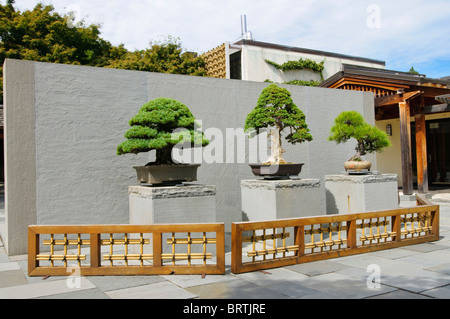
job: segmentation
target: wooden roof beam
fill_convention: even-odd
[[[376,97],[375,100],[375,107],[378,107],[391,105],[395,105],[401,102],[403,102],[411,100],[420,95],[423,94],[423,91],[414,91],[412,92],[402,93],[394,95],[388,96]]]

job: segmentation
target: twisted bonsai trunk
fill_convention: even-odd
[[[363,143],[359,141],[358,140],[358,144],[356,148],[355,147],[356,153],[353,157],[352,157],[348,160],[351,161],[362,161],[361,156],[364,156],[366,154]]]

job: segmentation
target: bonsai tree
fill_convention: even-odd
[[[270,128],[269,136],[271,136],[271,157],[263,164],[281,164],[286,163],[282,155],[285,151],[282,147],[282,133],[285,128],[288,132],[285,138],[291,144],[301,143],[305,141],[310,141],[313,139],[306,123],[304,113],[294,104],[289,91],[274,84],[271,84],[263,90],[258,99],[256,107],[247,115],[244,130],[254,129],[258,134],[262,128]]]
[[[357,141],[356,154],[349,159],[349,161],[362,161],[361,157],[369,153],[378,152],[391,145],[386,133],[376,127],[366,123],[362,115],[355,111],[344,111],[335,120],[329,137],[328,138],[329,141],[334,141],[338,144],[343,143],[353,138]]]
[[[156,150],[156,158],[155,162],[146,163],[146,166],[153,165],[171,165],[175,164],[172,159],[172,150],[175,145],[179,143],[188,143],[198,145],[205,146],[210,142],[204,138],[204,133],[195,130],[195,119],[187,106],[175,100],[167,98],[158,98],[144,104],[140,109],[137,115],[132,118],[129,122],[131,127],[124,136],[127,140],[118,145],[117,150],[118,155],[129,153],[135,153],[146,152],[152,150]],[[183,132],[174,132],[180,128],[187,129]]]

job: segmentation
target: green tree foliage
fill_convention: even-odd
[[[185,144],[206,146],[209,142],[204,136],[202,132],[197,130],[195,119],[188,107],[181,103],[175,100],[167,98],[158,98],[144,104],[140,109],[137,115],[132,118],[129,122],[131,128],[126,132],[125,137],[127,140],[118,145],[117,150],[118,155],[129,153],[138,153],[156,150],[156,161],[147,165],[153,164],[158,165],[165,164],[169,165],[173,164],[171,155],[173,147],[178,144]],[[185,130],[178,130],[181,128]]]
[[[407,72],[409,73],[417,75],[419,75],[419,71],[418,73],[413,66],[412,66],[410,70]]]
[[[94,66],[146,71],[206,76],[205,65],[202,59],[189,52],[183,52],[180,42],[170,37],[166,42],[151,44],[150,48],[145,50],[130,52],[123,45],[115,46],[100,37],[100,27],[96,25],[86,26],[83,20],[74,25],[71,16],[57,14],[52,6],[36,5],[34,9],[21,12],[16,10],[13,5],[15,1],[9,0],[6,5],[0,5],[0,68],[6,58],[19,59],[46,62]],[[0,81],[0,103],[3,103],[3,77]],[[2,69],[0,69],[0,76],[2,76]]]
[[[196,54],[191,52],[183,52],[183,51],[179,38],[168,37],[165,41],[150,43],[150,48],[143,50],[139,50],[132,52],[127,52],[118,59],[113,60],[108,67],[123,69],[144,71],[177,74],[185,74],[201,76],[206,76],[206,70],[205,63],[202,58],[196,56]]]
[[[265,62],[275,67],[280,70],[285,71],[297,70],[308,69],[317,72],[322,72],[324,69],[324,65],[325,61],[318,63],[309,59],[304,59],[300,58],[299,60],[295,60],[286,62],[281,65],[274,62],[266,59]]]
[[[291,144],[301,143],[305,141],[310,141],[313,139],[306,123],[304,114],[294,103],[291,97],[291,93],[287,89],[279,87],[275,84],[271,84],[263,90],[257,102],[256,106],[247,116],[244,128],[245,130],[254,129],[259,133],[262,128],[277,127],[281,131],[287,128],[289,132],[285,138]]]
[[[376,127],[371,125],[366,122],[361,114],[355,111],[344,111],[335,120],[328,138],[329,141],[335,141],[337,144],[346,142],[352,138],[357,141],[356,154],[349,160],[354,161],[360,161],[362,156],[366,155],[368,153],[378,152],[391,145],[386,133]]]

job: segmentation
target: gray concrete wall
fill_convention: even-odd
[[[187,105],[197,119],[202,121],[203,129],[217,127],[225,134],[226,128],[242,128],[247,114],[256,104],[259,95],[267,83],[176,75],[10,60],[5,61],[5,108],[6,180],[7,250],[10,255],[26,253],[26,228],[29,223],[48,224],[108,224],[129,222],[128,186],[137,184],[132,166],[144,164],[154,157],[154,152],[116,156],[116,146],[124,140],[123,135],[129,127],[128,122],[145,102],[158,97],[174,98]],[[343,170],[343,164],[354,152],[354,143],[339,145],[326,140],[334,118],[343,110],[358,110],[369,120],[374,121],[373,96],[369,93],[307,87],[285,86],[289,89],[296,104],[304,111],[314,141],[293,146],[284,143],[286,160],[305,163],[300,177],[324,179],[325,175],[338,173]],[[247,163],[203,163],[198,172],[198,183],[216,185],[216,218],[218,222],[225,222],[228,230],[231,222],[241,220],[240,180],[254,178]],[[318,209],[325,209],[325,195],[318,205]]]

